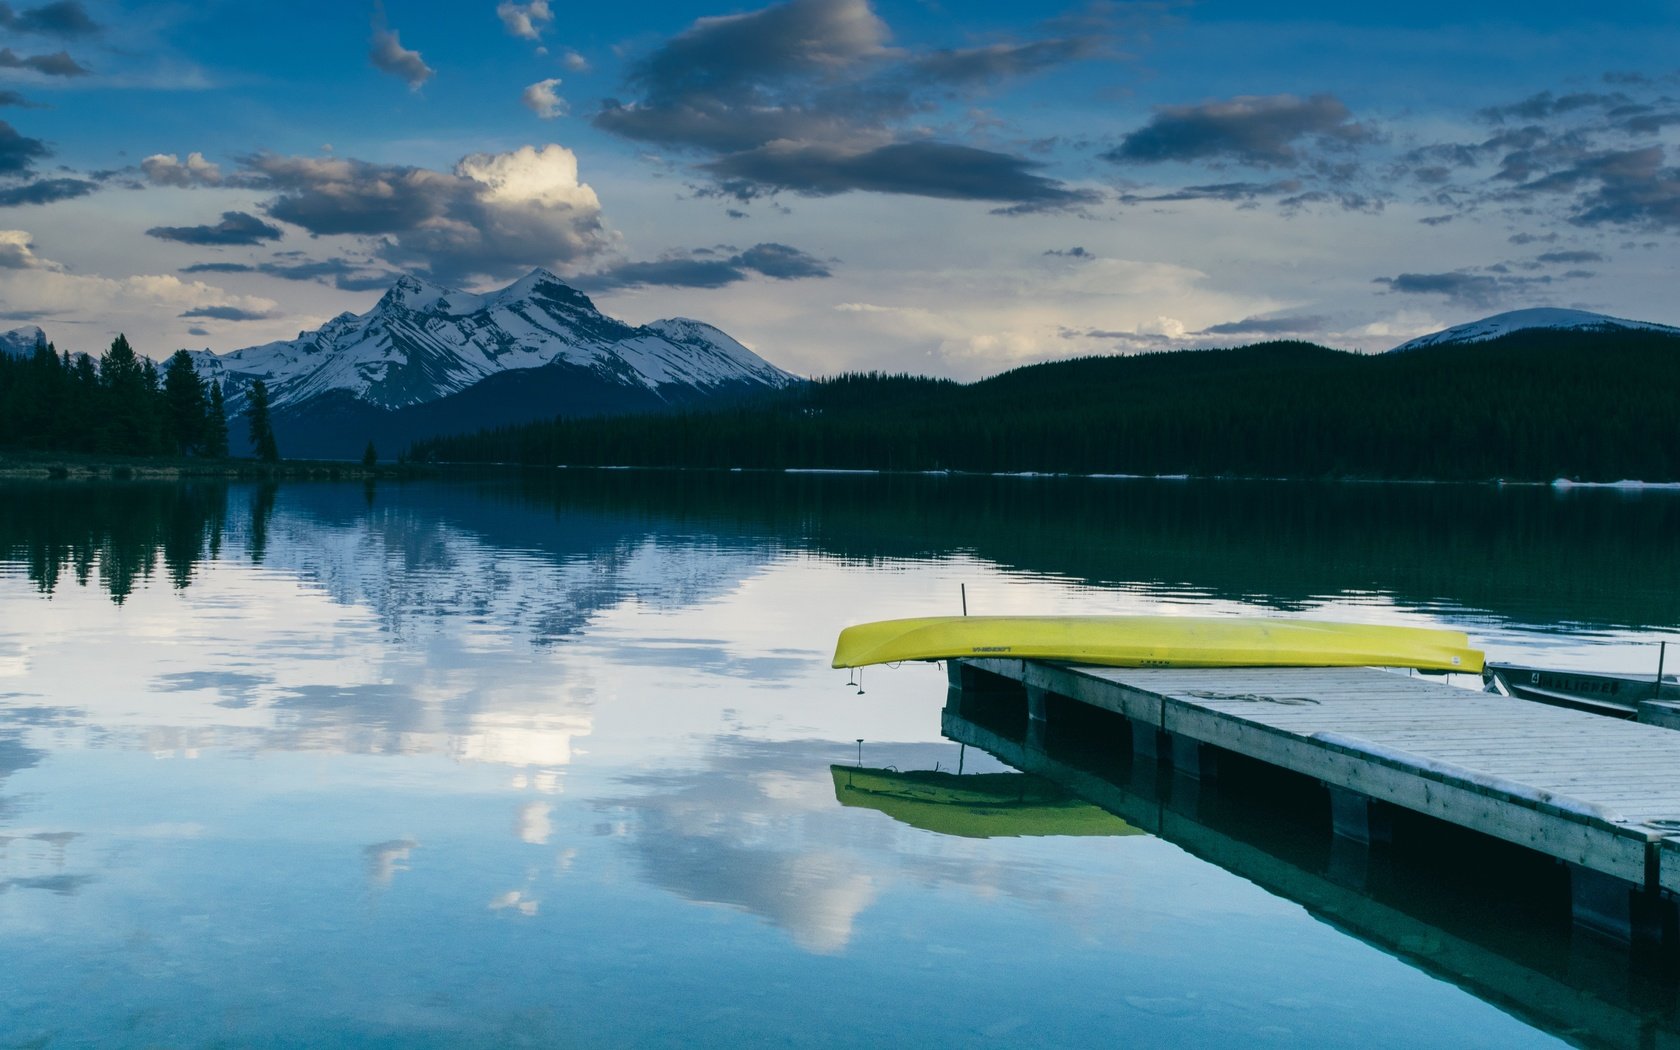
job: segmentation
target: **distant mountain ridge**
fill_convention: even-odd
[[[44,331],[38,326],[28,325],[0,332],[0,355],[22,358],[27,358],[33,355],[36,347],[47,342]]]
[[[1680,328],[1654,323],[1629,320],[1587,311],[1557,308],[1530,308],[1502,313],[1416,338],[1394,347],[1389,352],[1402,352],[1434,346],[1480,343],[1500,338],[1516,332],[1536,329],[1601,332],[1628,331],[1653,331],[1680,336]]]
[[[785,387],[801,380],[769,363],[714,326],[682,317],[633,326],[602,314],[588,297],[545,269],[537,269],[505,288],[481,294],[451,290],[408,275],[399,279],[366,314],[343,313],[311,333],[225,353],[191,352],[200,376],[226,383],[230,412],[242,412],[250,384],[260,378],[266,385],[282,450],[286,455],[355,456],[370,438],[395,450],[414,440],[444,432],[518,423],[564,415],[590,415],[652,410]]]

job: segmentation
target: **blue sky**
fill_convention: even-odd
[[[153,3],[14,0],[0,17],[0,325],[39,323],[63,346],[96,351],[119,329],[158,359],[181,345],[226,350],[293,335],[345,310],[364,311],[400,271],[459,287],[496,287],[541,264],[589,290],[606,310],[635,322],[682,314],[714,322],[782,366],[810,375],[879,367],[967,377],[1056,357],[1300,337],[1370,351],[1496,310],[1555,304],[1680,324],[1680,299],[1672,294],[1680,213],[1680,3],[1383,4],[1093,3],[1069,5],[803,0],[767,5],[627,4],[577,10],[551,2]]]

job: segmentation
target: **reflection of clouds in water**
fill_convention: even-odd
[[[64,896],[73,895],[95,879],[92,875],[67,873],[64,869],[68,866],[67,848],[81,836],[75,832],[36,832],[22,835],[0,835],[0,889],[0,894],[12,890],[42,890]]]
[[[416,840],[406,838],[377,843],[363,848],[363,853],[368,881],[376,890],[390,887],[396,873],[409,870],[408,862],[413,850],[420,846]]]
[[[493,911],[512,910],[524,916],[534,916],[539,912],[540,900],[527,895],[526,891],[511,890],[492,899],[488,904],[488,908]]]
[[[541,846],[547,843],[553,831],[551,816],[553,808],[552,803],[538,802],[528,802],[520,809],[515,829],[522,842]]]
[[[257,703],[259,687],[269,684],[271,680],[263,676],[227,671],[191,671],[159,675],[151,681],[149,689],[159,692],[191,692],[203,690],[215,691],[221,694],[216,706],[231,708],[245,708]]]
[[[847,947],[860,914],[896,883],[958,887],[982,899],[1005,898],[1042,906],[1074,926],[1082,925],[1093,902],[1113,897],[1113,887],[1098,892],[1099,879],[1027,860],[1015,849],[987,841],[953,838],[910,828],[878,812],[843,809],[835,799],[829,763],[854,757],[841,745],[805,742],[759,742],[726,736],[718,740],[706,766],[698,770],[627,777],[621,782],[645,790],[646,794],[601,800],[599,807],[625,816],[622,832],[653,883],[688,900],[737,906],[784,928],[799,946],[816,953],[835,953]],[[923,769],[951,750],[923,745],[871,745],[871,761]],[[985,766],[986,756],[971,753],[971,764]]]

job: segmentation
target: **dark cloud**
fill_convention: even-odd
[[[607,248],[609,240],[594,191],[578,181],[576,157],[562,147],[551,145],[539,150],[529,146],[504,154],[477,154],[462,159],[451,172],[338,158],[285,157],[266,153],[242,159],[241,184],[275,193],[263,206],[270,216],[320,235],[352,235],[372,238],[371,249],[386,262],[405,269],[424,269],[440,280],[464,280],[475,276],[498,277],[589,257]]]
[[[1372,140],[1374,133],[1370,126],[1354,122],[1347,107],[1328,93],[1302,98],[1293,95],[1241,96],[1229,100],[1160,108],[1147,125],[1127,135],[1117,147],[1100,155],[1116,163],[1155,163],[1171,161],[1228,161],[1256,167],[1291,167],[1304,161],[1300,146],[1309,139],[1321,147],[1343,147]]]
[[[76,62],[67,52],[62,51],[51,54],[24,56],[19,56],[9,48],[0,48],[0,68],[28,69],[49,76],[75,77],[88,75],[90,70]]]
[[[187,333],[195,336],[206,337],[211,334],[209,330],[197,325],[187,328]]]
[[[1453,272],[1430,274],[1404,273],[1392,278],[1378,278],[1373,282],[1387,286],[1391,291],[1404,294],[1440,295],[1450,300],[1480,306],[1491,305],[1499,300],[1503,290],[1498,279],[1484,275]]]
[[[1449,214],[1443,215],[1426,216],[1418,219],[1419,223],[1430,226],[1437,226],[1446,224],[1455,220],[1457,216]]]
[[[1327,319],[1319,316],[1282,316],[1269,318],[1251,317],[1236,321],[1212,325],[1194,334],[1203,335],[1269,335],[1316,332],[1322,329]]]
[[[1604,261],[1605,257],[1599,252],[1587,250],[1565,250],[1543,253],[1536,257],[1539,263],[1562,264],[1598,262]]]
[[[42,34],[70,38],[95,35],[102,27],[92,19],[78,0],[55,0],[46,4],[17,11],[9,4],[0,2],[0,27],[17,32]]]
[[[1664,151],[1660,145],[1641,149],[1600,152],[1584,156],[1570,166],[1520,187],[1530,193],[1584,190],[1576,201],[1570,221],[1581,226],[1628,225],[1654,229],[1680,229],[1680,170],[1664,166]]]
[[[314,281],[335,286],[341,290],[360,291],[387,288],[398,275],[390,271],[338,259],[320,261],[279,262],[273,261],[256,264],[221,262],[198,263],[180,268],[179,272],[186,274],[203,273],[256,273],[294,281]]]
[[[14,175],[29,171],[35,160],[49,156],[52,152],[41,140],[21,135],[8,122],[0,121],[0,175]]]
[[[1232,182],[1189,186],[1159,194],[1147,195],[1127,194],[1120,198],[1123,203],[1174,202],[1201,200],[1214,200],[1234,202],[1252,201],[1262,197],[1276,197],[1288,194],[1296,194],[1304,189],[1305,183],[1299,179],[1287,179],[1271,182]]]
[[[1558,275],[1506,276],[1510,267],[1497,265],[1485,268],[1493,275],[1463,271],[1429,274],[1412,273],[1374,279],[1373,283],[1386,286],[1390,291],[1403,294],[1438,295],[1454,302],[1477,307],[1491,307],[1517,295],[1554,285],[1560,282],[1595,277],[1591,271],[1574,270]]]
[[[36,180],[27,184],[0,189],[0,208],[28,205],[40,205],[84,196],[93,193],[99,188],[97,183],[82,179],[65,177]]]
[[[41,104],[35,103],[18,92],[10,90],[0,90],[0,107],[12,107],[36,109],[46,107]]]
[[[866,0],[788,0],[750,13],[701,19],[632,65],[626,84],[637,96],[633,101],[607,100],[592,121],[598,127],[629,139],[711,155],[698,169],[716,182],[715,192],[745,200],[782,191],[811,195],[864,191],[1000,202],[1031,210],[1076,205],[1092,198],[1036,173],[1019,157],[924,139],[900,125],[931,105],[927,92],[956,92],[1031,73],[1094,54],[1106,44],[1102,33],[923,53],[888,46],[890,32]]]
[[[1071,189],[1056,181],[1034,173],[1037,164],[1009,155],[961,145],[933,142],[905,142],[852,153],[843,147],[814,144],[799,146],[776,143],[758,149],[732,154],[700,166],[718,179],[720,191],[744,201],[777,189],[812,196],[826,196],[854,190],[965,200],[1012,202],[1043,209],[1093,203],[1100,198],[1092,192]]]
[[[1588,109],[1606,110],[1630,104],[1631,100],[1621,93],[1602,94],[1589,92],[1580,92],[1557,96],[1549,91],[1543,91],[1518,102],[1502,106],[1483,108],[1477,115],[1496,124],[1512,118],[1528,121],[1534,121]]]
[[[909,69],[917,77],[943,84],[989,83],[1008,78],[1026,75],[1072,61],[1095,57],[1105,50],[1104,42],[1099,38],[1071,37],[1036,41],[1020,44],[999,44],[963,49],[940,50],[917,56],[909,62]]]
[[[1042,254],[1046,256],[1071,258],[1083,261],[1095,260],[1096,256],[1082,246],[1076,246],[1066,249],[1054,249],[1046,250]]]
[[[420,52],[402,47],[397,32],[381,26],[376,27],[371,40],[369,59],[375,67],[404,81],[411,90],[417,90],[428,80],[435,75],[435,71],[424,62]]]
[[[270,311],[250,310],[233,306],[208,306],[188,310],[177,316],[184,318],[199,318],[230,321],[247,321],[267,319],[275,315]]]
[[[1508,239],[1509,243],[1520,246],[1535,243],[1552,243],[1560,239],[1557,234],[1538,235],[1524,232],[1512,235]]]
[[[282,231],[276,226],[263,222],[255,216],[240,211],[231,211],[222,213],[222,221],[213,226],[204,225],[189,227],[152,227],[145,232],[156,238],[194,245],[207,246],[252,245],[268,240],[278,240],[283,236]]]
[[[791,246],[766,242],[724,257],[722,251],[707,249],[669,255],[657,260],[629,263],[573,279],[572,283],[587,290],[652,286],[716,288],[746,280],[754,273],[780,280],[829,277],[832,271],[820,260]]]
[[[341,259],[290,263],[270,262],[258,265],[255,269],[263,274],[293,281],[314,281],[331,285],[344,291],[362,291],[387,288],[399,275],[391,271],[360,265]]]
[[[737,255],[735,259],[741,266],[772,278],[780,280],[828,277],[832,275],[827,266],[820,260],[804,252],[787,245],[772,242],[758,243]]]

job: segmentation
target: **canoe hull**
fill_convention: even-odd
[[[1177,668],[1390,666],[1435,671],[1481,673],[1484,654],[1470,647],[1465,633],[1447,630],[1286,619],[1135,616],[1038,617],[962,617],[958,616],[881,621],[848,627],[840,634],[832,666],[855,667],[904,661],[983,657],[1040,660],[1104,666]]]

